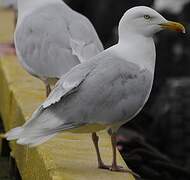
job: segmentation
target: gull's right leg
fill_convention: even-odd
[[[46,97],[48,97],[51,92],[51,88],[50,84],[49,84],[47,79],[43,78],[40,79],[44,82],[46,90]]]
[[[49,84],[47,84],[46,87],[46,97],[48,97],[51,92],[51,88]]]

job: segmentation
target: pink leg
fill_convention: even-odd
[[[51,88],[49,84],[47,84],[46,87],[46,97],[48,97],[51,92]]]
[[[96,133],[92,133],[92,138],[95,148],[97,156],[98,164],[98,168],[103,169],[110,169],[110,166],[105,165],[102,160],[101,157],[98,144],[99,140],[99,138]]]

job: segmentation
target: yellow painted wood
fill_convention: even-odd
[[[106,170],[101,170],[97,169],[96,154],[91,140],[90,135],[86,134],[80,135],[81,134],[62,133],[46,143],[35,148],[29,149],[23,146],[17,145],[13,142],[10,143],[12,151],[12,154],[16,160],[17,165],[23,180],[88,180],[86,179],[95,180],[101,179],[104,180],[123,180],[125,179],[130,180],[134,179],[130,174],[110,172]],[[45,98],[45,91],[44,86],[41,81],[31,76],[26,72],[23,69],[19,64],[15,56],[8,56],[0,58],[0,111],[6,131],[10,129],[23,124],[31,115],[35,109]],[[11,11],[0,10],[0,22],[4,21],[4,25],[3,29],[0,25],[0,36],[3,35],[3,37],[0,37],[0,42],[6,42],[12,39],[13,15]],[[106,163],[110,164],[112,159],[112,155],[110,139],[105,132],[101,132],[100,137],[101,141],[100,144],[102,156]],[[119,153],[119,164],[126,166]]]
[[[8,9],[4,9],[0,8],[0,43],[4,43],[11,42],[13,39],[14,23],[13,24],[14,18],[14,12],[12,10]]]

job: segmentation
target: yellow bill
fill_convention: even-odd
[[[164,29],[173,30],[179,32],[186,33],[185,27],[181,24],[176,22],[170,21],[166,22],[168,23],[163,23],[159,25]]]

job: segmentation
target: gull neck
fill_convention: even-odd
[[[137,64],[141,69],[146,69],[150,71],[150,72],[154,74],[155,67],[156,53],[154,41],[152,37],[146,37],[141,35],[135,34],[129,34],[129,35],[123,38],[120,38],[118,43],[119,44],[115,45],[114,49],[117,55],[118,56],[123,59],[130,62]]]

